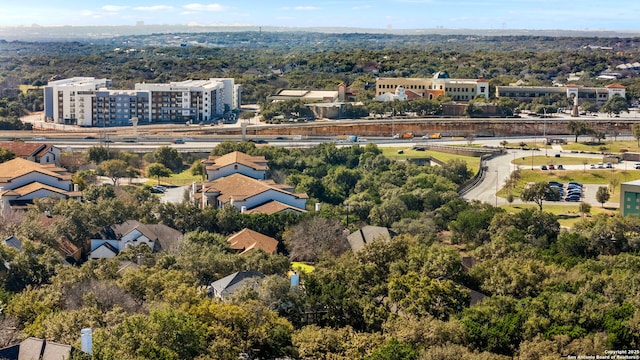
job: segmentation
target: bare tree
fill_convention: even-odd
[[[315,262],[324,254],[328,253],[337,256],[347,251],[349,248],[343,225],[337,220],[320,217],[313,217],[289,229],[284,233],[283,238],[289,254],[289,258],[293,261],[304,261]]]

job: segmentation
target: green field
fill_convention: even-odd
[[[410,147],[380,147],[384,156],[394,160],[405,160],[413,158],[434,158],[440,161],[445,162],[455,159],[460,159],[466,162],[469,169],[475,173],[478,171],[480,160],[478,157],[465,156],[445,153],[432,151],[417,151]],[[402,150],[403,154],[398,154],[398,150]]]
[[[568,144],[562,145],[563,150],[575,151],[596,152],[601,152],[600,148],[605,147],[607,152],[614,153],[618,153],[622,150],[625,149],[632,152],[636,152],[640,151],[640,148],[637,141],[606,141],[601,144],[591,144],[585,141],[580,141],[583,138],[580,138],[578,143],[573,142]]]
[[[574,205],[551,205],[545,204],[542,210],[556,215],[560,218],[558,220],[561,226],[572,228],[577,223],[582,220],[582,215],[578,211],[578,202]],[[500,207],[510,212],[518,212],[528,208],[539,208],[535,203],[528,204],[506,205]],[[585,214],[586,218],[603,213],[612,215],[617,213],[617,210],[608,209],[595,206],[592,206],[589,214]]]

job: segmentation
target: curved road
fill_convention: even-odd
[[[477,200],[498,206],[507,204],[507,200],[495,194],[504,186],[512,171],[516,170],[517,166],[512,163],[516,158],[544,155],[543,150],[534,151],[514,150],[509,150],[503,155],[497,156],[485,162],[487,168],[484,179],[477,186],[462,196],[468,200]],[[594,206],[602,206],[595,200],[595,194],[599,186],[604,186],[601,184],[585,184],[584,201]],[[548,156],[553,157],[557,154],[561,154],[561,158],[572,157],[576,157],[593,158],[599,156],[596,154],[584,154],[563,152],[558,149],[548,149],[546,152]],[[582,170],[585,165],[564,165],[565,169],[570,170]],[[618,199],[613,199],[604,205],[607,207],[619,207]],[[576,205],[576,202],[570,202],[560,201],[558,202],[544,202],[549,204],[564,205]],[[606,171],[610,169],[588,169],[588,171]],[[615,164],[614,167],[618,168],[626,166],[622,164]],[[529,166],[521,166],[522,170],[532,168]],[[521,200],[516,198],[514,203],[523,203]],[[539,169],[539,166],[534,166],[533,169]],[[561,161],[554,161],[557,163]]]

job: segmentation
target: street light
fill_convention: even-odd
[[[548,156],[547,149],[547,144],[548,142],[546,138],[546,107],[543,107],[543,135],[545,150],[545,157]]]
[[[496,181],[495,198],[495,207],[499,206],[498,205],[498,194],[497,196],[498,188],[498,181],[499,177],[498,175],[498,171],[497,169],[495,170],[496,176]]]

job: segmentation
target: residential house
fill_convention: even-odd
[[[222,299],[223,300],[234,293],[238,290],[244,287],[250,287],[254,289],[257,289],[261,281],[265,276],[263,273],[251,270],[252,271],[247,271],[237,272],[211,283],[209,288],[209,292],[213,297]]]
[[[17,249],[18,251],[22,251],[22,243],[19,239],[14,236],[11,236],[9,237],[3,241],[3,244],[9,247],[11,247]]]
[[[0,349],[0,359],[13,360],[66,360],[71,358],[78,350],[72,346],[48,341],[39,338],[29,337],[18,344]]]
[[[392,231],[385,227],[374,226],[366,225],[358,230],[349,235],[348,235],[347,239],[352,250],[352,251],[357,252],[361,250],[364,246],[372,242],[377,239],[381,239],[383,241],[390,241],[396,234]]]
[[[115,257],[119,252],[124,250],[128,247],[143,244],[147,245],[153,252],[165,251],[174,247],[182,240],[183,234],[177,230],[162,224],[143,224],[135,220],[129,220],[123,223],[110,226],[105,228],[95,235],[91,240],[91,251],[89,258],[94,259]]]
[[[269,168],[267,164],[267,160],[262,156],[253,156],[237,151],[235,151],[222,156],[211,156],[202,162],[206,172],[206,180],[211,181],[233,174],[242,174],[255,179],[263,180],[267,178],[267,172]]]
[[[42,164],[53,164],[58,165],[60,164],[61,150],[53,145],[47,144],[29,142],[15,141],[9,142],[0,142],[0,147],[10,151],[17,157],[21,158]]]
[[[268,254],[275,254],[277,248],[278,242],[276,239],[246,228],[234,234],[233,234],[227,239],[232,249],[238,251],[242,255],[250,251],[259,249],[262,250]]]
[[[304,212],[308,198],[307,194],[301,193],[295,193],[292,186],[284,184],[277,184],[271,180],[257,180],[242,174],[237,173],[201,184],[194,183],[192,187],[192,196],[195,201],[199,201],[202,206],[212,206],[216,208],[222,208],[227,205],[232,205],[242,212],[251,211],[255,213],[261,207],[269,208],[270,213],[281,211],[294,211],[300,213]]]
[[[74,189],[72,182],[72,174],[65,169],[58,167],[54,164],[46,164],[44,165],[20,158],[15,158],[6,162],[0,164],[0,210],[12,208],[25,208],[28,204],[32,203],[34,199],[50,197],[73,198],[81,199],[82,193]]]

